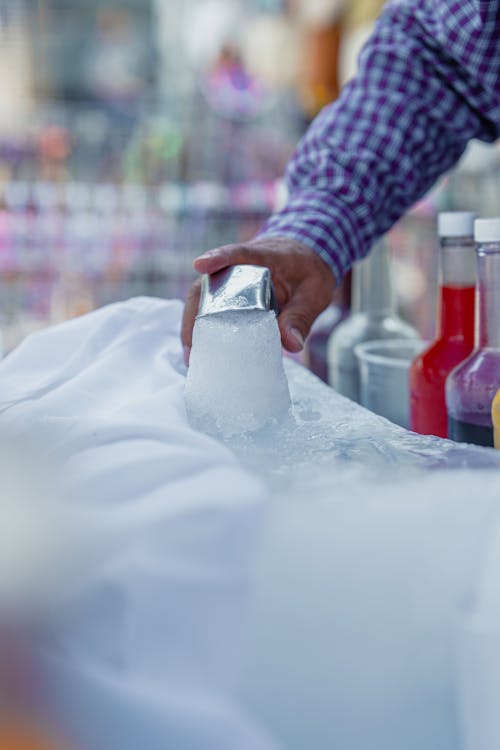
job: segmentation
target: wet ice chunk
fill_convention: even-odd
[[[282,419],[290,410],[290,398],[287,379],[284,372],[279,331],[274,312],[235,311],[198,318],[193,333],[193,343],[185,393],[185,402],[190,421],[198,428],[211,433],[219,433],[225,437],[259,430],[269,422]]]

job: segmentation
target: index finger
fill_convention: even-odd
[[[203,274],[212,274],[229,266],[243,264],[268,265],[269,257],[269,252],[259,248],[252,248],[241,245],[228,245],[207,252],[196,259],[193,264],[196,271]]]

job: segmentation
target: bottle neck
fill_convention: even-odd
[[[352,313],[362,312],[369,315],[380,316],[395,314],[396,308],[396,299],[391,277],[389,250],[386,242],[380,241],[374,247],[368,257],[354,266],[352,278]]]
[[[441,240],[440,259],[440,291],[438,303],[438,320],[437,333],[439,338],[458,338],[466,340],[472,347],[474,339],[474,306],[476,271],[475,245],[471,236],[462,238],[445,238]]]
[[[500,349],[500,243],[482,244],[477,251],[477,272],[476,315],[476,332],[475,343],[477,348],[491,348]]]

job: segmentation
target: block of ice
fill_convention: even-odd
[[[259,430],[267,424],[281,420],[289,412],[290,400],[288,386],[283,367],[280,337],[275,314],[271,312],[251,311],[239,312],[235,311],[197,318],[193,334],[193,344],[185,391],[186,408],[192,424],[209,433],[218,433],[225,437]]]

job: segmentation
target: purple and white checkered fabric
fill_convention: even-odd
[[[353,262],[364,256],[376,240],[458,160],[470,139],[477,138],[491,142],[500,137],[500,0],[391,0],[381,15],[373,35],[361,54],[359,75],[344,90],[339,100],[322,110],[300,143],[286,173],[290,197],[284,210],[271,217],[260,236],[288,236],[310,246],[326,260],[339,280]]]

